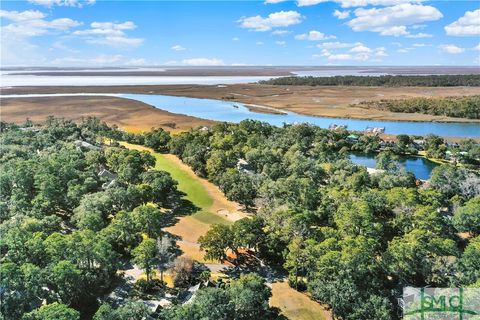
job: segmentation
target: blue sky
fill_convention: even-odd
[[[2,1],[1,16],[1,56],[3,65],[92,66],[234,65],[480,65],[480,6],[478,1],[343,0],[251,1],[130,1],[73,0],[31,0],[27,1]]]

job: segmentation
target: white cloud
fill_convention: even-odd
[[[301,23],[303,19],[299,12],[293,11],[280,11],[273,13],[269,14],[268,17],[263,17],[259,15],[250,17],[242,17],[239,21],[242,28],[250,29],[256,31],[260,31],[262,32],[271,30],[272,28],[281,27],[285,27]]]
[[[325,35],[324,33],[314,30],[313,30],[303,34],[297,35],[294,37],[296,38],[294,39],[299,40],[318,41],[330,39],[335,39],[336,37],[332,35]]]
[[[282,35],[280,36],[285,35],[291,33],[291,31],[287,30],[274,30],[272,33],[272,35]]]
[[[386,52],[386,48],[382,47],[378,48],[377,47],[375,54],[373,54],[377,57],[385,57],[389,55]]]
[[[265,44],[261,41],[258,41],[257,40],[256,45],[262,45]]]
[[[418,5],[407,3],[397,5],[383,8],[373,8],[369,9],[359,8],[354,11],[356,17],[348,22],[347,23],[353,30],[358,32],[363,31],[367,31],[376,32],[386,36],[395,36],[408,35],[410,34],[406,26],[426,21],[434,21],[443,17],[442,13],[434,7],[430,6]]]
[[[77,7],[81,8],[84,5],[92,5],[96,3],[96,1],[94,0],[88,0],[84,1],[78,0],[28,0],[30,3],[43,6],[50,8],[56,5],[57,6],[62,6]]]
[[[277,41],[274,43],[280,46],[285,46],[286,44],[286,42],[284,41]]]
[[[350,52],[359,53],[371,53],[372,51],[371,49],[367,47],[362,45],[360,45],[353,47],[350,51]]]
[[[67,31],[71,28],[82,25],[80,22],[67,18],[61,18],[48,21],[45,19],[46,15],[40,11],[34,10],[29,10],[21,12],[0,10],[0,17],[10,20],[12,23],[2,26],[1,29],[2,38],[6,37],[17,38],[25,38],[38,36],[46,34],[50,32],[63,32]]]
[[[412,48],[401,48],[403,49],[398,49],[397,52],[400,53],[407,53],[412,50],[414,49]]]
[[[480,35],[480,9],[473,11],[469,11],[465,12],[464,16],[460,18],[456,21],[446,26],[445,27],[446,34],[452,36],[473,36]]]
[[[410,34],[405,37],[410,38],[430,38],[434,36],[432,34],[422,33],[418,33],[416,34]]]
[[[427,27],[427,25],[425,24],[418,24],[416,25],[412,25],[411,28],[415,30],[419,29],[423,29]]]
[[[450,54],[457,54],[461,53],[465,51],[465,49],[452,44],[444,44],[446,45],[441,45],[438,47],[442,49],[442,51],[443,51]]]
[[[144,39],[140,38],[132,38],[128,37],[125,31],[135,29],[137,26],[131,21],[127,21],[122,23],[104,22],[94,22],[90,24],[91,29],[82,30],[78,30],[72,33],[72,35],[82,37],[88,44],[99,44],[119,48],[126,48],[139,46],[143,43]]]
[[[333,14],[333,16],[337,17],[339,19],[345,19],[349,17],[350,16],[350,12],[349,10],[343,11],[335,10]]]
[[[327,57],[328,60],[333,61],[340,60],[363,61],[361,62],[370,61],[379,61],[378,57],[384,57],[388,56],[387,52],[385,47],[380,47],[373,49],[366,46],[361,43],[343,43],[337,42],[335,43],[327,43],[327,48],[323,48],[320,55],[317,54],[316,57],[321,57],[319,56]],[[334,53],[330,51],[342,48],[351,48],[348,52],[338,53]],[[318,47],[322,47],[322,45],[318,45]],[[373,57],[377,57],[374,59],[370,59]]]
[[[328,60],[334,61],[341,60],[351,60],[353,59],[352,55],[348,54],[331,54],[329,55],[328,56]]]
[[[178,51],[183,51],[187,49],[182,46],[178,44],[173,46],[172,45],[171,50]]]
[[[234,37],[233,36],[232,41],[238,41],[241,40],[237,37]]]
[[[318,44],[317,47],[322,48],[332,49],[347,48],[352,47],[364,45],[360,42],[352,43],[332,42],[324,42],[326,43]]]
[[[478,45],[471,49],[473,50],[480,51],[480,42]]]
[[[220,59],[214,58],[193,58],[189,59],[186,59],[182,60],[182,63],[189,66],[220,66],[225,65],[224,61]]]

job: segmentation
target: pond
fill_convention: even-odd
[[[424,180],[429,180],[432,170],[439,165],[422,157],[406,156],[400,156],[399,163],[403,167],[408,171],[412,172],[416,178]],[[375,158],[376,154],[352,153],[349,156],[350,160],[356,164],[364,166],[370,168],[376,168],[376,162]]]
[[[480,123],[446,123],[424,122],[407,122],[360,120],[310,116],[287,112],[283,114],[273,114],[252,112],[244,104],[219,100],[147,94],[115,94],[103,93],[99,94],[81,93],[79,94],[37,94],[15,95],[4,95],[0,98],[56,96],[112,96],[139,101],[166,111],[212,120],[238,123],[243,120],[248,119],[263,121],[278,126],[285,124],[306,123],[317,125],[323,128],[328,128],[330,124],[346,125],[349,130],[363,131],[368,127],[385,127],[385,133],[390,134],[426,135],[433,134],[441,136],[464,137],[480,137]]]

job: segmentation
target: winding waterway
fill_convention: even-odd
[[[252,119],[266,122],[278,126],[285,124],[302,123],[309,123],[325,128],[331,124],[346,125],[349,130],[362,131],[369,127],[385,127],[385,133],[390,134],[426,135],[433,134],[441,136],[460,137],[464,138],[471,137],[480,137],[480,123],[447,123],[425,122],[406,122],[363,120],[310,116],[287,112],[280,114],[259,113],[251,111],[243,104],[218,100],[161,95],[145,94],[121,94],[99,93],[73,93],[71,94],[35,94],[13,95],[2,95],[0,98],[41,97],[62,96],[112,96],[139,101],[163,110],[175,113],[182,114],[204,119],[237,123],[246,119]]]

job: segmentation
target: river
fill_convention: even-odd
[[[252,112],[244,104],[218,100],[160,95],[138,94],[83,93],[74,94],[36,94],[14,95],[2,95],[0,98],[67,96],[112,96],[139,101],[170,112],[192,116],[204,119],[237,123],[246,119],[252,119],[267,122],[273,125],[280,126],[284,124],[303,123],[310,123],[327,129],[331,123],[346,125],[349,130],[362,131],[369,127],[385,127],[385,134],[403,134],[424,136],[430,134],[442,136],[461,137],[465,138],[472,137],[480,137],[480,123],[447,123],[425,122],[406,122],[362,120],[309,116],[288,112],[281,114],[273,114]]]

